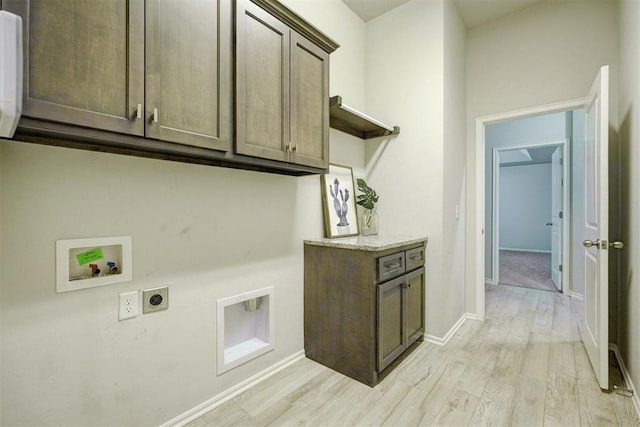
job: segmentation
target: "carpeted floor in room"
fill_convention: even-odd
[[[500,259],[499,284],[508,285],[556,292],[557,289],[551,279],[551,254],[546,253],[500,250]]]

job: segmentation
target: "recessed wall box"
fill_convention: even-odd
[[[95,238],[64,240],[57,240],[56,245],[56,292],[65,292],[118,283],[132,280],[132,252],[130,236],[121,236],[119,237]]]
[[[14,135],[22,110],[23,59],[22,28],[22,20],[19,16],[0,10],[0,137],[6,137],[10,138]]]
[[[221,374],[268,352],[274,349],[274,287],[269,287],[263,289],[218,300],[217,305],[217,358],[218,374]]]

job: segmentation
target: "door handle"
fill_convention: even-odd
[[[610,242],[603,240],[598,239],[594,241],[590,240],[584,240],[582,245],[586,248],[595,247],[598,249],[602,249],[605,250],[611,247],[615,249],[621,249],[624,247],[624,243],[620,241]]]
[[[586,248],[590,248],[594,246],[597,248],[600,248],[600,240],[598,239],[594,241],[590,240],[584,240],[583,242],[583,246]]]

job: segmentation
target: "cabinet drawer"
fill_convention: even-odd
[[[378,281],[383,282],[398,276],[405,272],[405,252],[400,252],[398,253],[379,258],[378,259]]]
[[[406,270],[409,271],[415,268],[422,267],[425,263],[425,247],[420,247],[412,249],[406,251]]]

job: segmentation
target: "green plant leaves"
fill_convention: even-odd
[[[357,195],[356,203],[362,206],[366,209],[370,209],[371,210],[375,208],[375,205],[378,201],[379,197],[374,189],[368,186],[364,179],[358,178],[356,181],[358,186],[358,190],[364,194]]]

